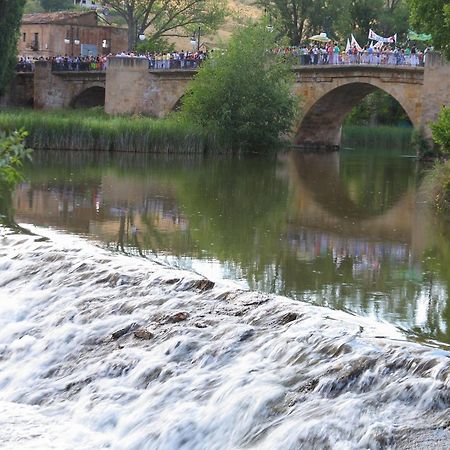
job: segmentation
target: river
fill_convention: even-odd
[[[450,395],[450,228],[444,218],[434,216],[426,200],[426,169],[413,158],[408,148],[345,149],[338,153],[302,155],[293,151],[265,157],[176,157],[144,155],[37,152],[12,200],[16,221],[34,234],[18,234],[3,227],[0,255],[0,438],[7,448],[128,448],[132,449],[315,448],[320,449],[447,448]]]

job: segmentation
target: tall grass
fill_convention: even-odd
[[[0,111],[0,128],[8,132],[16,129],[25,128],[29,134],[26,143],[29,147],[36,149],[82,150],[142,152],[175,153],[202,153],[208,150],[214,150],[216,143],[214,137],[195,125],[172,118],[158,120],[140,116],[126,116],[112,117],[97,109],[79,111],[61,110],[50,112],[19,109]]]
[[[342,144],[344,146],[356,146],[364,148],[375,148],[375,147],[387,149],[394,148],[412,148],[411,140],[413,128],[405,128],[385,126],[376,127],[356,126],[349,125],[343,127]]]

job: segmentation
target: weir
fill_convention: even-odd
[[[299,97],[301,113],[292,133],[293,144],[329,147],[333,148],[340,145],[341,127],[347,114],[368,94],[378,89],[387,93],[397,100],[406,112],[415,128],[427,139],[431,138],[430,122],[435,121],[441,108],[450,104],[450,66],[437,54],[428,54],[425,67],[354,65],[292,66],[297,80],[292,91]],[[34,104],[35,109],[52,109],[82,106],[103,105],[103,94],[105,111],[109,114],[144,114],[160,118],[165,116],[176,108],[187,89],[189,82],[196,74],[196,69],[149,70],[147,60],[142,58],[125,58],[115,57],[110,59],[106,72],[53,71],[48,61],[37,61],[35,74],[17,74],[7,94],[0,103],[17,106]],[[95,100],[89,100],[90,94],[95,92]]]

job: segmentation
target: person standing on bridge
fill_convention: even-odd
[[[334,53],[334,47],[332,42],[330,42],[327,46],[326,48],[328,57],[328,64],[332,64],[334,63],[333,59]]]
[[[336,42],[333,48],[333,64],[337,65],[338,64],[340,63],[339,58],[340,60],[340,49],[337,42]]]

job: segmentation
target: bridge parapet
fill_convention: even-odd
[[[295,73],[297,82],[331,82],[338,79],[350,80],[354,79],[371,78],[377,78],[384,82],[395,83],[402,83],[423,84],[424,76],[424,67],[399,66],[381,65],[368,65],[356,64],[354,65],[332,65],[310,66],[293,66],[292,70]]]

